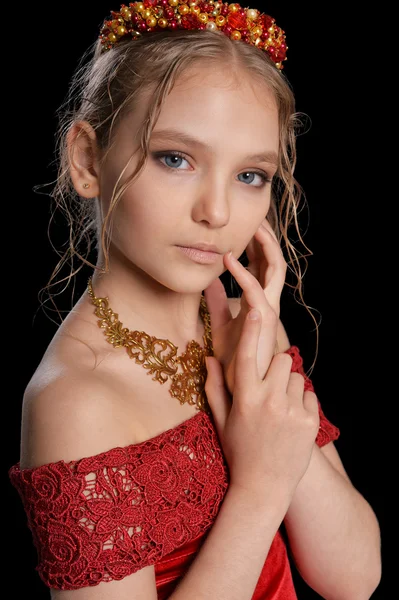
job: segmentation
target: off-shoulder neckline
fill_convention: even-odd
[[[35,467],[20,468],[20,460],[9,469],[21,473],[27,473],[42,468],[48,467],[52,465],[57,465],[72,466],[86,460],[93,460],[98,459],[111,452],[119,450],[126,451],[132,448],[136,448],[153,442],[165,436],[169,433],[178,430],[183,427],[188,425],[201,417],[201,418],[211,421],[210,417],[204,410],[199,410],[198,413],[180,423],[174,427],[168,429],[152,437],[137,443],[128,444],[124,446],[117,446],[90,456],[85,456],[78,459],[67,461],[62,459],[39,465]]]

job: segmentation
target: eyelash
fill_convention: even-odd
[[[159,161],[161,165],[168,170],[178,171],[182,169],[173,169],[158,160],[162,158],[169,156],[176,156],[187,160],[184,154],[178,151],[171,151],[169,152],[162,152],[152,153],[153,159]],[[261,186],[254,186],[248,185],[248,187],[256,187],[260,189],[264,187],[268,183],[272,183],[272,178],[264,172],[255,170],[253,171],[244,171],[244,173],[253,173],[260,176],[263,182]]]

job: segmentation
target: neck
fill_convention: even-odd
[[[148,334],[159,338],[168,339],[177,346],[196,340],[203,346],[204,325],[199,312],[201,292],[187,293],[176,292],[164,287],[158,282],[148,277],[138,276],[138,273],[113,264],[108,274],[94,273],[92,280],[93,290],[96,297],[108,297],[110,308],[116,313],[123,326],[131,330],[143,330]]]

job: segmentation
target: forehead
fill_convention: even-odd
[[[190,112],[193,119],[197,114],[202,118],[206,115],[211,120],[225,121],[233,113],[239,123],[247,119],[254,121],[250,117],[255,112],[257,119],[268,120],[277,114],[277,107],[274,94],[264,81],[254,80],[248,73],[214,67],[194,67],[182,75],[176,82],[164,104],[161,118],[165,119],[169,116],[174,116],[180,112],[185,116]]]
[[[254,154],[268,150],[277,152],[279,141],[278,110],[274,94],[265,82],[255,81],[248,73],[233,72],[219,68],[200,68],[196,67],[186,72],[178,79],[165,99],[153,131],[154,141],[159,130],[176,129],[186,132],[189,137],[206,140],[206,146],[220,153],[233,151],[237,154],[241,149],[244,154]],[[143,95],[138,107],[130,116],[137,128],[146,117],[148,103],[152,90],[148,89]]]

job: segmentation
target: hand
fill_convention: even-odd
[[[274,351],[270,352],[270,336],[273,340],[273,350],[276,343],[278,321],[280,313],[280,298],[282,289],[284,285],[287,266],[279,244],[271,227],[265,218],[247,247],[247,253],[249,261],[248,269],[242,266],[239,261],[228,255],[224,255],[224,265],[236,279],[243,291],[238,315],[234,319],[229,308],[227,296],[223,285],[219,278],[212,282],[204,292],[211,319],[212,338],[215,358],[219,361],[223,368],[227,388],[232,395],[234,390],[236,351],[246,317],[252,308],[256,308],[261,314],[261,330],[258,343],[257,362],[259,376],[264,379]]]
[[[258,373],[256,356],[261,326],[261,316],[256,320],[245,319],[241,336],[236,349],[236,373],[234,394],[231,402],[225,385],[222,367],[215,357],[206,357],[208,373],[205,390],[214,419],[219,439],[229,468],[231,485],[243,489],[252,497],[257,496],[264,500],[265,492],[275,493],[287,508],[298,483],[308,467],[319,425],[319,418],[317,398],[313,391],[304,391],[305,381],[303,375],[291,371],[292,359],[288,353],[277,353],[272,359],[265,378],[261,379]],[[273,341],[269,336],[268,341],[268,354],[273,353]],[[276,318],[270,306],[266,317],[272,320]]]

